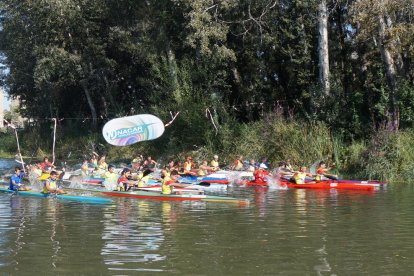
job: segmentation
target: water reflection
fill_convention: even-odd
[[[161,244],[164,242],[164,236],[160,219],[152,209],[156,206],[150,205],[147,201],[119,200],[114,211],[111,207],[105,211],[103,223],[104,227],[102,234],[102,238],[104,242],[101,253],[109,270],[126,270],[145,271],[152,270],[139,265],[140,263],[153,262],[164,260],[166,257],[157,253]],[[158,267],[153,271],[161,271]]]

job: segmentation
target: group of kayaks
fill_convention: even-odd
[[[74,200],[93,203],[108,203],[112,202],[111,197],[124,197],[144,199],[166,200],[177,201],[196,201],[217,202],[234,203],[243,206],[249,205],[249,200],[223,196],[206,195],[203,190],[210,188],[226,188],[230,183],[235,174],[239,175],[237,183],[242,186],[246,186],[267,187],[273,184],[266,182],[257,183],[251,180],[240,180],[240,175],[249,177],[251,175],[238,172],[229,172],[224,171],[217,173],[201,177],[193,176],[185,176],[180,179],[180,183],[189,184],[188,187],[175,188],[175,194],[162,194],[160,183],[155,180],[149,182],[147,186],[142,187],[129,191],[109,191],[104,189],[102,184],[105,179],[101,178],[87,177],[82,179],[81,184],[86,184],[86,186],[76,192],[82,192],[95,195],[91,196],[83,194],[77,194],[73,191],[69,194],[54,195],[46,194],[36,191],[14,191],[10,190],[6,187],[0,187],[0,192],[16,194],[25,196],[46,197],[53,197],[66,200]],[[278,178],[277,183],[278,187],[293,189],[326,189],[349,190],[359,190],[372,191],[384,189],[387,184],[377,181],[343,180],[327,180],[317,181],[309,179],[303,184],[296,184],[286,178]],[[71,181],[66,181],[67,185]],[[72,191],[69,187],[67,191]]]

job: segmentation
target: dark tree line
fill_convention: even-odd
[[[259,120],[270,113],[280,112],[286,117],[311,121],[323,121],[346,138],[365,138],[378,128],[398,129],[412,126],[414,118],[414,102],[413,71],[414,6],[411,0],[263,0],[210,0],[117,0],[35,0],[31,1],[3,0],[0,5],[2,23],[0,49],[4,56],[4,64],[10,71],[1,75],[10,95],[21,99],[21,114],[39,123],[45,118],[89,118],[87,128],[96,129],[107,120],[115,117],[145,112],[158,115],[165,120],[169,120],[169,111],[182,111],[174,128],[191,143],[214,132],[211,122],[215,122],[217,127],[234,122],[250,122]],[[63,126],[77,128],[78,122],[62,121]]]

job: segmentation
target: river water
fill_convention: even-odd
[[[251,199],[250,207],[242,207],[220,203],[180,202],[166,202],[120,198],[109,204],[92,204],[0,194],[0,275],[50,275],[55,274],[114,275],[157,274],[196,275],[357,275],[361,274],[378,275],[410,274],[414,269],[414,238],[414,190],[412,185],[399,185],[377,192],[361,192],[302,190],[269,190],[249,188],[232,188],[220,194]]]

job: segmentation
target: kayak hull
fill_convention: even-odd
[[[141,191],[123,192],[110,191],[106,192],[100,192],[106,196],[119,197],[125,197],[145,199],[151,199],[165,201],[197,201],[218,202],[235,203],[241,205],[248,205],[249,201],[244,199],[240,199],[228,197],[213,196],[196,194],[172,194],[168,195],[159,193],[160,192]]]
[[[92,203],[109,203],[113,202],[112,200],[107,198],[91,197],[82,196],[65,194],[58,195],[50,194],[46,194],[35,191],[16,191],[10,190],[6,188],[0,188],[0,192],[7,193],[16,194],[22,196],[27,196],[38,197],[49,198],[47,197],[61,199],[65,200],[78,201]]]
[[[360,181],[346,180],[325,180],[323,181],[311,181],[304,184],[297,184],[287,181],[281,181],[279,185],[290,188],[299,189],[330,189],[359,190],[366,190],[371,191],[384,189],[386,186],[386,184],[379,182]]]
[[[342,190],[340,189],[347,190],[366,190],[371,191],[384,189],[386,186],[386,184],[381,182],[375,181],[346,180],[334,180],[312,181],[308,181],[304,184],[296,184],[282,178],[279,182],[280,187],[285,187],[293,189],[335,189]],[[257,182],[251,181],[243,183],[246,186],[257,186],[264,187],[268,186],[268,182]]]

